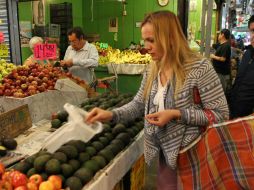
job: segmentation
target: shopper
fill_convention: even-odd
[[[36,44],[43,44],[44,42],[42,38],[37,36],[35,36],[31,38],[29,42],[29,46],[32,52],[32,55],[27,58],[24,62],[24,65],[28,66],[35,63],[42,64],[48,64],[50,63],[49,60],[39,60],[34,57],[34,48]]]
[[[126,122],[134,120],[135,118],[145,116],[144,136],[145,140],[144,145],[144,152],[146,163],[150,164],[159,153],[159,169],[157,179],[157,189],[169,189],[173,190],[177,188],[177,158],[180,149],[185,147],[200,135],[201,127],[209,124],[210,115],[217,123],[228,119],[228,108],[221,84],[217,75],[209,61],[190,49],[181,28],[178,18],[171,11],[159,11],[147,15],[141,26],[141,31],[147,51],[152,57],[153,61],[145,73],[139,90],[133,100],[129,103],[112,111],[103,110],[99,108],[95,108],[87,115],[86,122],[91,123],[98,121]]]
[[[233,87],[231,91],[231,97],[230,106],[231,118],[235,118],[249,115],[249,114],[253,113],[254,105],[254,60],[253,62],[254,56],[254,15],[252,15],[249,20],[248,22],[248,26],[250,33],[251,46],[250,47],[243,55],[241,63],[239,67]]]
[[[68,37],[70,45],[67,49],[64,58],[65,59],[61,61],[61,66],[64,67],[68,67],[70,72],[75,76],[76,76],[84,80],[89,83],[92,82],[94,74],[94,68],[98,66],[98,62],[99,58],[98,52],[96,48],[93,44],[88,43],[85,38],[85,35],[80,27],[74,27],[68,31]]]
[[[212,60],[214,68],[216,71],[221,81],[223,88],[224,92],[226,93],[227,90],[230,89],[231,85],[230,79],[231,65],[230,61],[231,57],[231,52],[230,35],[231,35],[229,30],[227,29],[222,29],[218,37],[219,45],[216,50],[215,54],[211,54],[210,57]]]

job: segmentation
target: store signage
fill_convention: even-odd
[[[0,114],[0,134],[3,136],[15,138],[16,137],[20,134],[24,132],[32,126],[32,123],[28,107],[27,103],[26,105],[21,106],[7,112]]]
[[[8,47],[6,44],[0,44],[0,57],[8,57],[9,52]]]
[[[3,43],[4,41],[4,36],[3,32],[0,32],[0,43]]]
[[[34,48],[34,55],[35,59],[39,60],[52,59],[56,59],[57,55],[57,45],[55,44],[36,44]]]
[[[105,49],[109,48],[108,47],[108,43],[100,43],[100,48]]]

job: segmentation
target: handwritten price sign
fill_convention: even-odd
[[[34,48],[34,57],[39,60],[52,59],[56,59],[57,57],[56,50],[57,52],[57,45],[55,44],[36,44]]]

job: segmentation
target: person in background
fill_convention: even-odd
[[[254,105],[254,60],[253,62],[254,56],[254,15],[252,15],[249,20],[248,23],[248,29],[249,27],[251,45],[250,48],[245,51],[242,58],[241,63],[238,70],[235,81],[232,88],[231,93],[230,108],[231,118],[235,118],[249,115],[249,114],[253,113]]]
[[[68,31],[68,37],[70,45],[67,49],[63,60],[60,61],[62,67],[67,67],[71,73],[75,76],[80,78],[84,80],[88,83],[91,83],[93,80],[94,72],[94,68],[98,66],[98,62],[99,58],[98,52],[96,48],[93,44],[88,43],[85,38],[85,35],[80,27],[74,27]]]
[[[35,63],[42,64],[48,64],[50,63],[49,60],[39,60],[34,57],[34,48],[36,44],[43,44],[44,42],[42,38],[37,36],[35,36],[31,38],[29,42],[29,46],[32,52],[32,55],[27,58],[24,62],[24,65],[27,66],[28,66]]]
[[[219,79],[217,75],[209,61],[190,49],[187,41],[182,30],[181,25],[176,15],[169,11],[159,11],[147,15],[141,25],[141,33],[144,40],[145,46],[153,61],[144,74],[139,90],[133,100],[127,104],[111,111],[95,108],[88,113],[85,122],[90,123],[97,121],[101,121],[122,122],[126,123],[134,120],[139,117],[145,117],[144,136],[144,153],[146,162],[149,166],[159,153],[159,163],[157,181],[157,190],[173,190],[177,189],[177,161],[179,150],[187,146],[200,135],[202,126],[208,125],[209,121],[208,113],[214,116],[216,122],[221,122],[228,119],[228,108],[226,99]]]
[[[230,35],[231,35],[229,30],[227,29],[222,29],[218,37],[219,45],[216,50],[215,54],[211,54],[210,57],[212,60],[214,68],[218,75],[222,84],[223,89],[225,93],[231,87],[230,76],[231,68],[231,64],[230,60],[231,58],[231,54]]]

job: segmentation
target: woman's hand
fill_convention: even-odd
[[[161,127],[163,127],[172,120],[175,119],[179,119],[181,116],[181,114],[179,110],[164,110],[162,111],[161,111],[154,113],[146,115],[145,117],[148,122],[154,125]]]
[[[109,121],[112,119],[113,115],[114,114],[110,111],[107,111],[99,108],[95,108],[91,110],[92,111],[88,113],[85,119],[85,122],[89,124],[93,123],[97,121],[102,121],[100,122]]]

